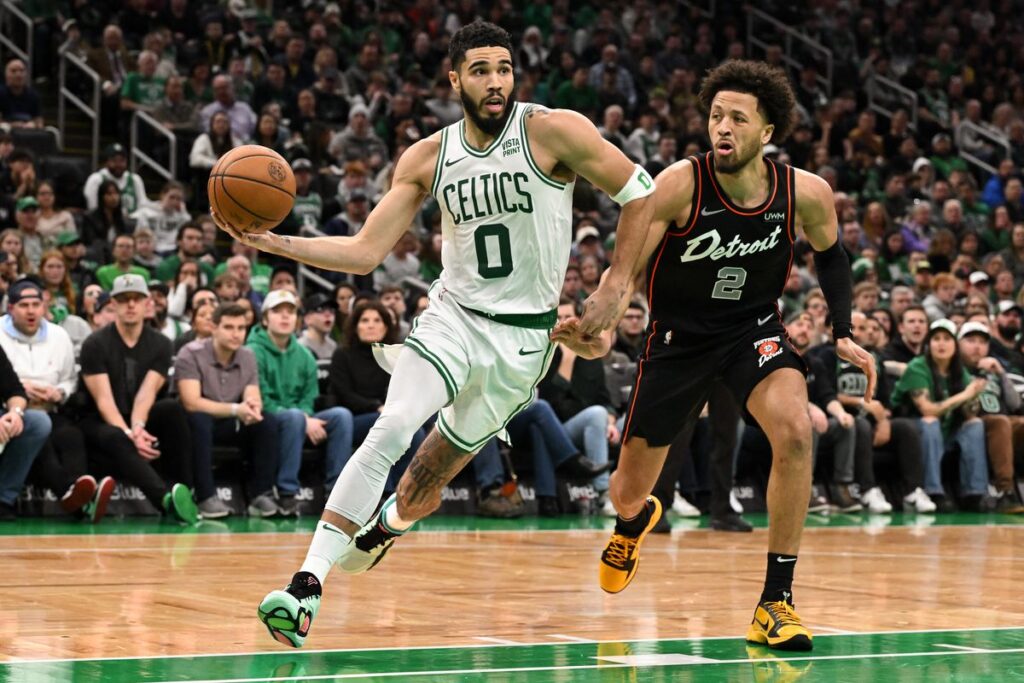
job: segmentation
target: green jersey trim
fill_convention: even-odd
[[[459,124],[459,135],[462,146],[470,155],[480,158],[487,157],[500,143],[504,138],[517,114],[516,109],[518,103],[513,103],[513,110],[509,116],[502,131],[486,149],[481,151],[472,147],[466,139],[465,134],[465,118]]]
[[[442,174],[442,163],[444,159],[448,136],[448,129],[447,127],[442,130],[439,152],[435,166],[435,170],[431,190],[431,196],[437,197],[437,190]]]
[[[458,393],[458,388],[450,372],[441,360],[431,352],[427,350],[423,344],[417,340],[412,338],[407,338],[404,344],[430,363],[437,369],[445,384],[449,397],[448,405],[453,402]]]

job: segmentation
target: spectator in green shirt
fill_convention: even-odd
[[[112,288],[115,277],[126,274],[138,274],[148,281],[149,275],[149,270],[135,264],[133,260],[135,255],[135,237],[130,234],[122,234],[115,238],[112,251],[114,262],[100,267],[96,272],[97,281],[103,289],[108,291]]]
[[[155,271],[155,278],[163,282],[172,282],[183,259],[192,259],[199,260],[204,251],[203,236],[202,229],[194,223],[189,222],[178,229],[176,242],[178,251],[162,261]],[[206,262],[200,260],[199,264],[203,275],[203,285],[212,282],[215,276],[213,266]]]
[[[895,386],[892,397],[893,408],[918,419],[922,439],[925,490],[936,504],[940,512],[954,510],[953,502],[946,496],[941,482],[942,458],[956,443],[960,449],[960,491],[968,506],[977,510],[982,507],[988,485],[988,469],[984,427],[977,415],[976,399],[985,390],[987,379],[973,379],[964,367],[958,351],[956,336],[957,328],[952,321],[943,318],[932,323],[924,344],[924,353],[909,362],[904,373]]]
[[[553,103],[556,108],[572,109],[592,118],[598,109],[599,103],[597,91],[588,82],[588,72],[586,67],[581,66],[576,68],[570,81],[561,84],[554,94]]]
[[[158,56],[149,50],[143,50],[138,56],[138,71],[131,72],[126,76],[122,86],[120,105],[122,110],[130,112],[134,110],[151,111],[161,104],[164,94],[165,79],[157,77],[155,73],[159,62]]]

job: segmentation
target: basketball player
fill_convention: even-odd
[[[370,434],[345,467],[333,489],[303,565],[286,589],[270,592],[259,606],[259,615],[275,639],[294,648],[303,645],[320,604],[322,585],[334,563],[353,573],[367,570],[380,560],[395,539],[439,506],[442,489],[495,434],[508,441],[505,429],[510,420],[533,400],[535,387],[546,371],[554,347],[549,338],[570,253],[572,195],[577,173],[622,205],[616,253],[605,283],[587,302],[588,320],[609,329],[626,309],[629,287],[653,212],[653,183],[644,170],[603,139],[590,121],[571,111],[555,111],[515,102],[511,38],[494,24],[477,21],[459,30],[450,41],[451,84],[462,100],[466,118],[411,146],[399,159],[392,186],[356,236],[308,238],[244,234],[218,217],[218,224],[241,242],[318,267],[360,274],[372,272],[407,229],[427,195],[434,196],[442,209],[442,274],[429,290],[430,303],[399,352],[383,350],[377,360],[394,372],[386,402]],[[390,469],[408,447],[414,432],[438,410],[439,418],[392,495],[375,514]]]
[[[861,367],[868,378],[867,396],[873,395],[875,363],[851,338],[851,285],[849,261],[837,240],[837,220],[831,188],[817,176],[764,158],[763,145],[784,140],[792,125],[795,98],[785,74],[761,62],[730,61],[710,71],[698,96],[709,117],[709,134],[714,151],[673,164],[656,178],[655,219],[647,236],[641,263],[647,263],[647,297],[652,315],[627,420],[619,465],[610,482],[610,496],[618,513],[615,531],[602,555],[599,574],[602,588],[613,594],[626,588],[638,569],[640,543],[661,516],[660,504],[648,495],[657,480],[671,442],[689,421],[697,419],[715,377],[720,377],[770,439],[774,458],[766,497],[770,521],[767,578],[746,640],[779,649],[810,650],[813,637],[793,610],[792,580],[811,485],[811,436],[804,362],[788,343],[777,303],[792,265],[795,234],[800,228],[814,249],[817,273],[831,312],[837,355]],[[609,339],[597,334],[598,326],[582,320],[566,322],[555,330],[552,338],[572,344],[581,354],[604,355]]]

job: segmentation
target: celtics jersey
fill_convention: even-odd
[[[464,120],[444,128],[431,191],[442,209],[442,272],[439,280],[449,296],[465,308],[496,315],[545,313],[557,307],[570,252],[573,184],[559,182],[542,172],[532,157],[525,124],[525,115],[538,105],[515,103],[504,129],[485,150],[474,149],[465,138]]]

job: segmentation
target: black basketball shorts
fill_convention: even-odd
[[[668,446],[689,421],[697,419],[708,397],[713,381],[720,378],[730,390],[747,418],[754,421],[746,409],[746,402],[753,389],[772,372],[784,368],[794,368],[806,376],[808,371],[805,361],[791,346],[780,321],[774,320],[764,325],[736,333],[703,340],[699,344],[690,343],[674,330],[661,330],[655,322],[646,342],[625,423],[625,439],[634,436],[645,438],[650,446]]]

